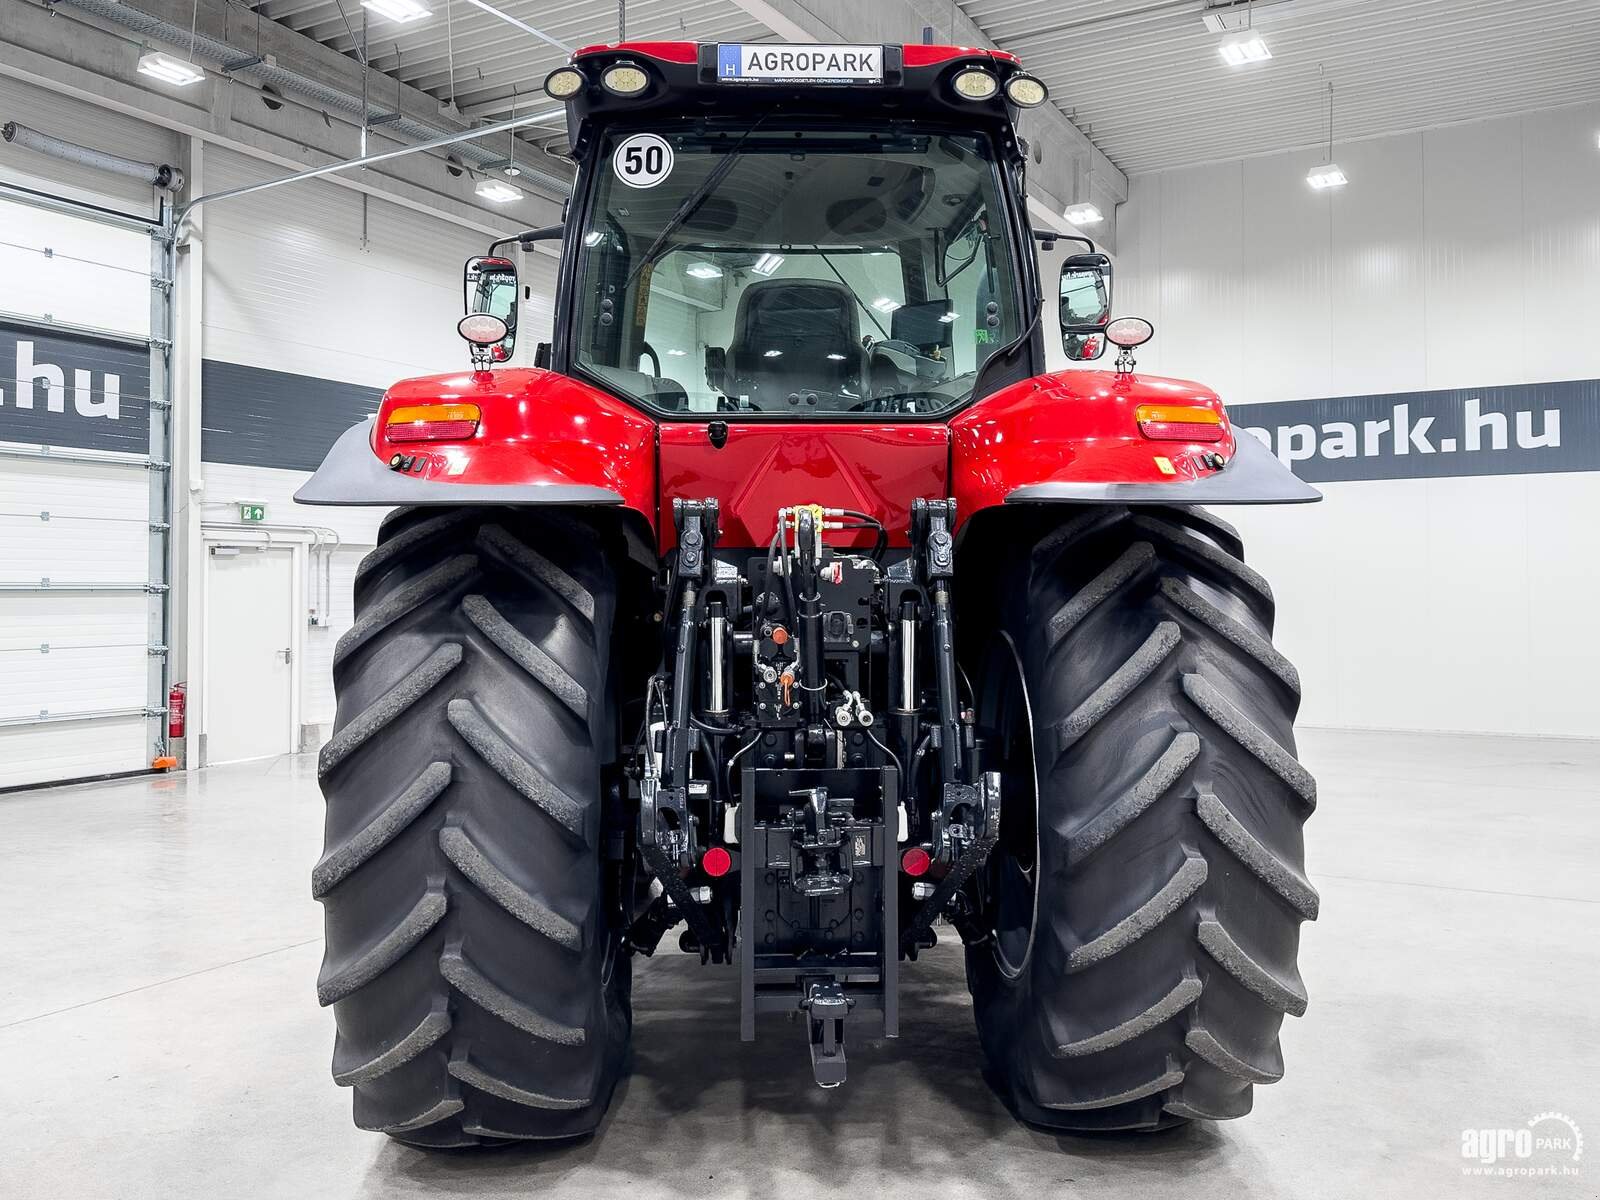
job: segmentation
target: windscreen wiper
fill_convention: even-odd
[[[882,337],[887,339],[890,335],[874,311],[862,302],[855,288],[843,276],[826,253],[821,249],[820,244],[813,243],[813,248],[836,279],[850,291],[857,306],[874,324]]]
[[[644,267],[651,264],[670,238],[698,209],[730,173],[737,162],[737,155],[747,139],[764,123],[773,110],[768,110],[755,120],[724,155],[695,190],[686,197],[660,232],[642,254],[638,263],[630,273],[623,287],[624,295],[633,284]]]

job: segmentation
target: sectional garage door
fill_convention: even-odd
[[[144,769],[163,750],[169,529],[167,363],[168,259],[157,225],[7,186],[0,186],[0,418],[0,648],[0,788]]]

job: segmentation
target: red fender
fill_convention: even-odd
[[[622,506],[641,514],[653,530],[656,524],[656,424],[644,414],[599,390],[571,378],[536,368],[515,368],[406,379],[390,387],[374,422],[355,427],[340,438],[318,471],[295,496],[308,504],[590,504]],[[398,406],[466,402],[477,404],[482,415],[475,435],[462,441],[394,442],[386,434],[388,415]]]
[[[1204,385],[1182,380],[1099,371],[1074,370],[1038,376],[1000,390],[951,420],[951,492],[962,520],[998,505],[1048,501],[1083,503],[1278,503],[1317,500],[1321,494],[1299,480],[1253,437],[1236,438],[1218,396]],[[1152,440],[1140,432],[1135,412],[1140,404],[1175,405],[1208,408],[1221,418],[1222,438],[1214,442]]]

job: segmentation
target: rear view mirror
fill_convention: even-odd
[[[515,265],[510,259],[494,256],[477,256],[467,260],[464,271],[465,312],[468,317],[479,315],[494,317],[504,322],[506,329],[505,337],[486,349],[492,361],[506,362],[510,357],[515,342],[518,292],[518,279]]]
[[[1064,351],[1070,361],[1085,361],[1098,358],[1105,350],[1104,327],[1110,319],[1112,299],[1112,267],[1110,259],[1102,253],[1072,255],[1062,265],[1059,289],[1060,321]]]

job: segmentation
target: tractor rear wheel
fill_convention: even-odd
[[[1277,1036],[1284,1014],[1303,1014],[1308,1000],[1296,966],[1300,923],[1317,915],[1318,897],[1304,874],[1302,824],[1315,805],[1315,782],[1296,759],[1292,725],[1299,700],[1299,675],[1270,642],[1275,605],[1267,582],[1243,562],[1241,542],[1230,526],[1199,510],[1084,509],[1019,552],[1007,576],[1018,584],[997,612],[1000,635],[990,649],[978,698],[981,722],[993,733],[990,761],[1005,777],[1000,839],[980,884],[993,937],[968,949],[968,973],[985,1054],[1021,1118],[1062,1130],[1156,1129],[1191,1118],[1224,1119],[1250,1111],[1253,1085],[1277,1080],[1284,1069]]]
[[[392,515],[355,577],[356,621],[334,650],[337,722],[318,764],[326,802],[326,851],[313,871],[313,893],[325,906],[326,950],[317,993],[337,1018],[333,1079],[353,1089],[355,1123],[412,1144],[438,1147],[584,1135],[597,1127],[618,1078],[630,1030],[629,969],[602,883],[601,770],[607,747],[615,743],[608,651],[617,588],[600,532],[578,517],[533,510],[413,509]]]

